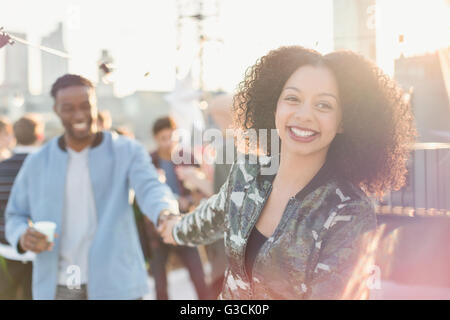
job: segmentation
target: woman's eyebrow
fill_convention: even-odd
[[[301,90],[295,87],[287,87],[283,89],[286,90],[290,89],[294,90],[298,92],[301,92]]]
[[[339,100],[334,94],[328,93],[321,93],[317,95],[320,96],[329,96],[333,98],[338,102],[339,102]],[[288,87],[284,88],[284,90],[288,90],[289,89],[294,90],[300,93],[302,92],[301,90],[295,87]]]
[[[337,103],[338,102],[339,102],[338,98],[333,94],[329,93],[320,93],[319,96],[329,96],[335,99]]]

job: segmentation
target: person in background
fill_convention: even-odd
[[[37,253],[33,265],[33,299],[62,299],[66,300],[107,299],[141,299],[148,291],[148,279],[131,206],[129,202],[130,190],[134,190],[139,206],[152,222],[158,224],[172,214],[178,214],[178,206],[168,186],[159,182],[157,173],[144,147],[136,141],[109,131],[97,131],[97,111],[95,89],[91,81],[78,75],[66,74],[56,80],[52,87],[51,94],[54,100],[54,110],[65,130],[63,135],[50,140],[37,152],[27,157],[14,183],[6,210],[6,237],[9,243],[21,253],[28,251]],[[56,232],[59,236],[51,243],[47,241],[47,237],[32,227],[34,222],[49,221],[56,223]]]
[[[225,183],[233,163],[236,158],[236,151],[234,147],[234,140],[232,134],[230,137],[230,131],[232,124],[232,110],[233,96],[226,94],[221,94],[210,101],[208,109],[215,124],[222,133],[222,145],[217,147],[222,149],[222,153],[217,153],[218,157],[214,165],[213,194],[217,194],[224,183]],[[211,282],[210,287],[215,299],[218,297],[222,289],[227,262],[225,251],[224,240],[221,239],[213,243],[205,246],[206,251],[211,267],[211,272],[210,276]],[[226,153],[233,150],[232,156]],[[229,164],[227,159],[232,161]]]
[[[10,121],[7,117],[3,116],[0,116],[0,161],[8,158],[12,155],[11,150],[13,147],[15,143],[14,139],[12,126]]]
[[[113,129],[117,134],[122,135],[123,135],[132,139],[135,139],[135,135],[134,135],[133,131],[128,128],[124,126],[120,126],[118,127]]]
[[[220,188],[226,181],[233,163],[236,159],[236,149],[234,145],[234,137],[231,129],[232,123],[232,112],[233,96],[226,94],[220,94],[210,100],[208,106],[208,110],[213,122],[212,127],[218,128],[221,132],[223,138],[219,141],[214,141],[214,145],[210,145],[214,150],[216,157],[213,168],[213,179],[208,179],[205,174],[201,174],[194,168],[185,166],[177,168],[177,175],[181,180],[199,190],[201,190],[203,197],[209,197],[219,192]],[[227,262],[225,252],[225,248],[223,238],[211,244],[205,245],[205,249],[211,269],[209,276],[209,286],[212,298],[217,298],[222,288]]]
[[[111,114],[109,110],[102,110],[98,112],[97,124],[98,128],[99,131],[108,130],[110,130],[112,126],[112,119]]]
[[[5,237],[4,230],[4,212],[6,207],[13,183],[26,157],[31,153],[37,151],[44,139],[44,124],[38,115],[30,114],[26,114],[14,123],[13,130],[17,144],[13,151],[12,157],[4,161],[0,162],[0,178],[1,182],[0,203],[0,260],[2,261],[0,268],[0,299],[12,300],[16,299],[21,300],[30,300],[32,297],[31,287],[32,269],[32,261],[34,257],[33,253],[19,254],[15,248],[9,245]]]
[[[200,257],[197,248],[186,247],[182,246],[172,246],[163,243],[152,222],[144,217],[145,232],[147,239],[147,244],[151,252],[150,263],[150,267],[155,280],[156,296],[158,300],[168,300],[166,266],[169,254],[172,251],[176,253],[188,270],[191,279],[194,285],[197,295],[200,300],[209,299],[209,291],[206,285],[204,272]],[[151,158],[154,165],[158,170],[161,180],[165,182],[171,189],[178,200],[181,212],[187,212],[192,206],[191,192],[184,186],[183,181],[178,178],[176,172],[176,167],[193,167],[194,160],[192,156],[188,154],[180,152],[180,156],[184,158],[187,156],[190,162],[176,166],[171,159],[172,153],[177,149],[177,143],[173,136],[176,126],[172,118],[168,117],[157,119],[153,126],[153,135],[157,145],[157,150],[151,154]]]

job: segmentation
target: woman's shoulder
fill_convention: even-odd
[[[263,155],[243,154],[238,154],[237,159],[233,164],[230,170],[230,175],[234,183],[244,184],[248,184],[262,175],[266,175],[265,169],[269,168],[271,164],[271,158],[267,156]],[[274,175],[278,169],[276,168],[273,173]]]
[[[347,180],[339,179],[334,179],[328,183],[329,192],[329,197],[332,198],[333,208],[332,213],[337,216],[345,216],[352,220],[358,221],[366,223],[372,227],[376,227],[377,223],[376,218],[376,210],[375,212],[376,203],[375,199],[369,196],[358,186]]]

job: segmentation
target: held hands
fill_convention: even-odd
[[[30,251],[36,253],[36,254],[40,253],[44,251],[51,251],[55,243],[47,241],[47,236],[39,232],[33,228],[29,227],[24,234],[20,237],[19,244],[22,250],[26,251]],[[54,237],[57,237],[56,233]]]
[[[168,244],[177,245],[177,244],[174,239],[172,234],[173,228],[178,222],[181,218],[181,216],[179,215],[172,214],[167,211],[163,211],[160,215],[159,219],[158,220],[158,226],[157,230],[164,242]]]
[[[185,212],[189,211],[191,204],[191,200],[187,197],[179,197],[178,200],[179,208],[181,212]]]

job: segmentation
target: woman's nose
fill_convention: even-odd
[[[313,116],[312,109],[312,104],[309,102],[307,101],[299,105],[295,112],[295,117],[301,119],[312,119],[312,114]]]

